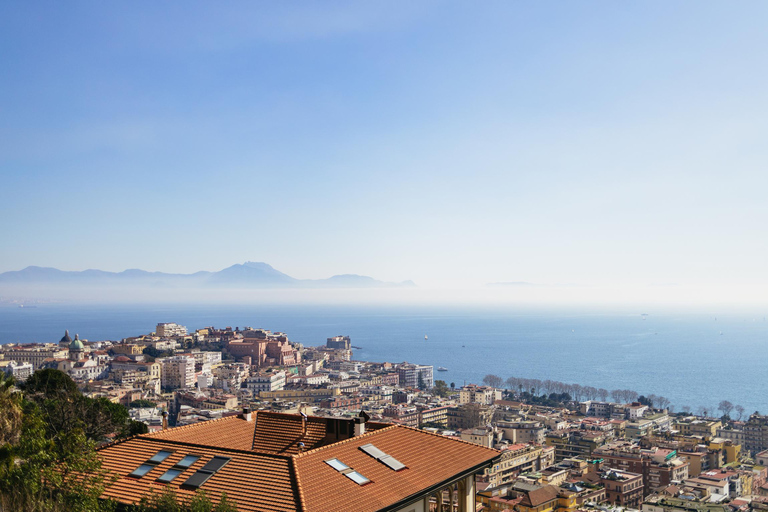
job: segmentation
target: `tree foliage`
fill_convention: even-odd
[[[437,380],[434,382],[434,386],[431,391],[434,394],[440,397],[444,397],[450,395],[450,389],[447,385],[445,381],[441,380]]]
[[[6,376],[4,372],[0,371],[0,449],[8,444],[14,444],[19,440],[22,418],[22,395],[18,391],[14,385],[14,378]]]
[[[188,501],[179,497],[172,488],[166,487],[162,493],[157,493],[146,496],[141,499],[140,503],[132,508],[130,512],[236,512],[237,509],[234,503],[230,502],[227,498],[226,493],[222,493],[218,503],[215,506],[204,491],[200,490]]]
[[[504,380],[500,377],[496,375],[492,374],[487,374],[483,379],[484,384],[490,387],[496,388],[500,388],[504,385]]]
[[[100,461],[95,451],[95,442],[87,438],[82,428],[54,429],[47,423],[50,417],[41,411],[37,403],[22,396],[20,405],[22,410],[21,425],[18,439],[5,445],[0,452],[0,511],[40,512],[97,512],[114,510],[115,503],[99,499],[108,480],[106,472],[101,469]],[[45,385],[47,392],[54,395],[58,392],[50,380]]]

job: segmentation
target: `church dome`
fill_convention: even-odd
[[[69,345],[72,341],[72,340],[69,334],[68,330],[65,330],[65,334],[61,339],[59,343],[61,344],[65,344]]]
[[[71,350],[78,350],[83,351],[85,347],[81,340],[79,339],[79,335],[76,334],[75,339],[70,343],[69,348]]]

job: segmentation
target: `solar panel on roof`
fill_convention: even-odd
[[[200,469],[203,471],[209,471],[214,473],[223,467],[227,463],[231,460],[229,457],[214,456],[214,457]]]
[[[352,480],[359,485],[364,485],[370,482],[370,480],[362,475],[356,471],[352,471],[350,472],[344,473],[345,476]]]
[[[198,470],[188,479],[180,487],[186,487],[195,489],[201,487],[208,479],[212,477],[214,473],[202,470]]]

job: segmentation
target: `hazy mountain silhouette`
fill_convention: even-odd
[[[365,288],[414,287],[412,280],[399,283],[382,282],[371,277],[351,274],[338,275],[325,279],[312,280],[306,279],[297,279],[279,271],[264,262],[246,262],[233,265],[217,272],[200,271],[192,274],[174,274],[158,272],[150,272],[138,269],[129,269],[122,272],[110,272],[93,269],[82,271],[64,271],[54,268],[31,266],[19,271],[11,271],[0,274],[0,284],[59,286],[108,287],[113,286],[176,288]]]

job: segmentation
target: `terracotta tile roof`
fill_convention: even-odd
[[[368,422],[366,435],[338,439],[334,431],[351,426],[349,420],[313,417],[307,418],[307,435],[302,437],[302,418],[298,415],[258,412],[253,421],[246,421],[239,415],[139,436],[99,448],[105,468],[117,475],[116,481],[105,489],[104,495],[125,503],[135,503],[150,491],[162,492],[163,484],[154,481],[187,454],[201,455],[201,459],[169,484],[180,497],[191,497],[195,492],[178,487],[215,455],[230,457],[231,461],[201,487],[215,503],[223,492],[235,501],[240,511],[280,510],[339,511],[339,500],[344,499],[344,509],[361,512],[377,510],[394,504],[454,477],[477,469],[500,455],[499,451],[406,427]],[[175,452],[145,476],[138,478],[126,476],[163,448]],[[407,467],[397,472],[360,450],[360,446],[369,443],[398,460]],[[370,483],[359,485],[323,462],[333,457],[370,479]],[[298,440],[303,440],[307,451],[298,454]]]
[[[339,509],[338,497],[343,495],[345,509],[360,512],[379,510],[479,465],[490,461],[499,455],[498,451],[470,443],[451,440],[444,437],[408,427],[392,426],[294,456],[297,477],[305,510],[334,512]],[[406,469],[395,471],[362,451],[359,447],[369,443],[406,465]],[[341,474],[323,461],[334,457],[372,481],[361,486]]]
[[[215,455],[230,457],[231,461],[210,478],[202,487],[211,501],[218,502],[222,492],[226,492],[228,500],[234,500],[241,511],[286,511],[299,510],[294,495],[289,458],[221,448],[205,448],[156,439],[146,436],[139,436],[123,442],[113,444],[99,450],[103,463],[103,468],[117,476],[116,481],[107,487],[103,495],[124,503],[137,503],[143,496],[152,492],[161,493],[167,484],[181,497],[188,499],[195,495],[195,491],[179,488],[184,482]],[[201,458],[169,484],[157,483],[157,478],[188,454],[200,454]],[[137,478],[126,476],[161,450],[173,450],[173,454],[143,477]]]
[[[558,490],[555,486],[547,485],[538,489],[526,492],[521,501],[520,504],[527,507],[537,507],[557,498],[558,494]]]
[[[256,423],[252,421],[244,421],[241,416],[230,416],[222,418],[179,427],[144,435],[159,439],[193,444],[242,450],[252,450],[254,431]]]
[[[252,446],[248,447],[256,451],[270,453],[294,454],[299,452],[298,442],[304,442],[306,451],[322,444],[326,436],[326,423],[325,418],[311,416],[307,418],[307,431],[305,436],[303,432],[302,416],[266,412],[256,412],[256,428],[255,433],[252,437]]]

